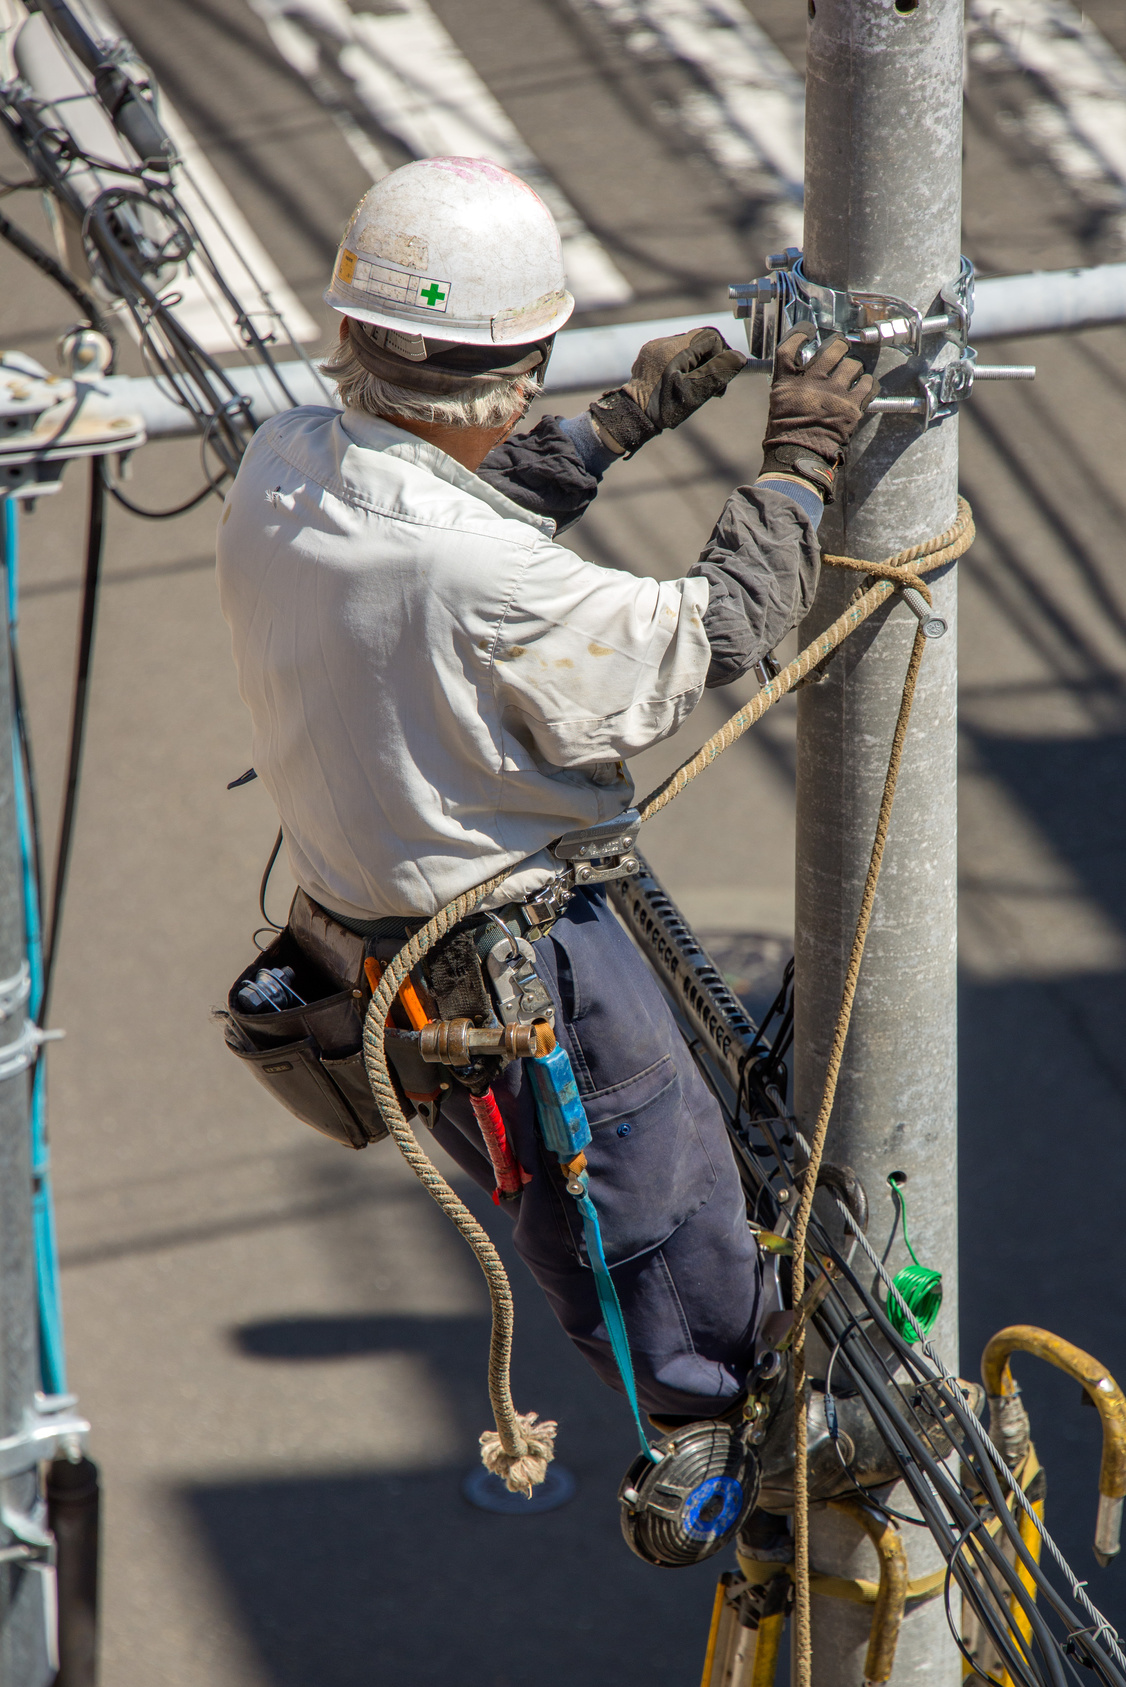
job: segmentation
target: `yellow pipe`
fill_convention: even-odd
[[[1100,1497],[1094,1544],[1095,1556],[1104,1567],[1119,1552],[1122,1509],[1126,1491],[1126,1397],[1106,1368],[1095,1358],[1063,1339],[1035,1326],[1016,1325],[1000,1330],[987,1344],[982,1357],[982,1375],[988,1395],[997,1398],[1010,1397],[1016,1390],[1009,1363],[1013,1352],[1026,1351],[1059,1368],[1079,1382],[1101,1416],[1103,1440],[1099,1485]]]
[[[724,1610],[727,1586],[722,1577],[717,1584],[701,1682],[701,1687],[711,1687],[717,1640]]]
[[[749,1687],[774,1687],[779,1651],[786,1618],[782,1612],[761,1618],[757,1634]]]
[[[829,1500],[829,1508],[849,1517],[863,1529],[876,1551],[880,1570],[877,1594],[873,1608],[868,1649],[864,1669],[865,1687],[880,1687],[890,1679],[910,1584],[907,1556],[898,1527],[892,1519],[866,1505],[857,1498]]]

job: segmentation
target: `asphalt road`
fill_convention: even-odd
[[[106,1486],[104,1680],[108,1687],[327,1687],[456,1681],[477,1687],[684,1687],[698,1679],[714,1568],[665,1577],[633,1560],[619,1538],[613,1493],[632,1452],[626,1408],[585,1372],[517,1266],[517,1402],[561,1421],[559,1456],[579,1477],[578,1498],[549,1517],[508,1520],[470,1510],[458,1491],[488,1417],[484,1378],[487,1302],[473,1263],[386,1143],[353,1157],[273,1109],[227,1055],[207,1012],[249,956],[257,882],[276,824],[261,788],[225,791],[250,755],[212,575],[213,508],[147,525],[112,512],[81,814],[54,1016],[68,1037],[50,1056],[51,1113],[71,1378],[90,1417]],[[962,1282],[964,1374],[993,1330],[1010,1321],[1046,1324],[1126,1372],[1120,1244],[1126,1114],[1126,584],[1122,565],[1125,329],[1012,347],[1041,370],[1036,385],[980,390],[962,423],[964,484],[980,537],[962,572]],[[729,279],[760,273],[777,211],[760,189],[743,197],[675,116],[690,70],[636,53],[600,10],[557,0],[438,0],[434,10],[635,291],[632,316],[722,307]],[[280,56],[243,0],[124,0],[117,11],[290,284],[327,330],[319,293],[340,228],[367,180],[338,120]],[[781,967],[792,927],[793,719],[782,707],[649,830],[646,852],[752,999]],[[1026,75],[971,60],[967,110],[965,249],[986,274],[1118,257],[1118,228],[1051,163],[1026,120],[1038,89]],[[693,561],[729,487],[755,473],[765,393],[748,377],[700,418],[617,469],[569,544],[602,562],[671,577]],[[81,553],[83,474],[71,469],[64,491],[24,522],[23,648],[48,833],[61,771]],[[1027,1363],[1020,1369],[1049,1483],[1049,1523],[1110,1617],[1126,1622],[1125,1571],[1093,1563],[1098,1427],[1065,1379]],[[44,357],[71,318],[65,301],[6,251],[0,254],[0,343]],[[150,445],[137,460],[133,496],[170,504],[198,483],[193,446]],[[755,0],[750,11],[800,72],[805,9],[789,0]],[[643,758],[639,786],[711,731],[735,699],[711,695],[677,744]],[[1086,13],[1126,57],[1126,16],[1114,0],[1095,0]],[[29,226],[42,226],[27,194],[6,201]],[[390,163],[402,161],[394,136],[368,128]],[[876,1233],[892,1215],[873,1191]]]

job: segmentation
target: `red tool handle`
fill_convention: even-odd
[[[530,1175],[521,1168],[508,1141],[505,1126],[491,1088],[482,1095],[470,1097],[473,1111],[483,1137],[493,1168],[497,1186],[493,1199],[499,1203],[500,1198],[514,1196],[520,1192],[524,1182],[530,1181]]]

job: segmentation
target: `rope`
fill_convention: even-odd
[[[927,639],[920,625],[916,630],[905,678],[862,898],[827,1065],[825,1080],[793,1233],[793,1297],[796,1308],[804,1288],[807,1232],[840,1072],[882,862],[916,684]],[[812,1661],[810,1610],[808,1454],[808,1403],[805,1366],[806,1320],[796,1319],[792,1346],[795,1416],[794,1517],[795,1649],[797,1687],[812,1687]],[[930,593],[910,564],[926,557],[928,572],[965,552],[975,535],[969,504],[960,497],[956,521],[944,534],[875,564],[846,557],[824,556],[824,563],[867,575],[878,574],[883,582],[915,586],[930,603]]]
[[[492,1309],[488,1387],[497,1430],[481,1435],[482,1461],[514,1491],[530,1495],[532,1486],[542,1481],[551,1458],[558,1425],[515,1412],[509,1380],[513,1326],[512,1292],[503,1264],[491,1240],[418,1143],[402,1111],[389,1075],[383,1035],[391,1006],[404,980],[443,935],[478,908],[512,873],[511,867],[447,904],[411,938],[388,965],[368,1007],[363,1034],[365,1064],[375,1099],[392,1138],[416,1176],[473,1249],[488,1284]],[[959,497],[957,519],[945,533],[877,564],[825,555],[822,562],[877,577],[873,585],[862,590],[845,611],[640,805],[641,823],[651,819],[829,655],[883,603],[903,586],[914,586],[930,602],[928,589],[909,564],[925,556],[928,572],[960,557],[973,541],[974,529],[969,503]],[[803,1281],[805,1236],[825,1131],[814,1143],[815,1163],[799,1213],[805,1212],[800,1259],[795,1241],[794,1283]],[[925,639],[919,630],[908,675],[912,694]],[[902,710],[893,752],[896,773],[906,727],[906,715]],[[805,1610],[808,1642],[808,1532],[805,1536]],[[865,935],[872,905],[867,886],[862,911]],[[799,1342],[804,1348],[803,1331],[794,1336],[796,1386]],[[798,1465],[805,1478],[804,1456]],[[808,1687],[808,1673],[798,1687]]]
[[[531,1496],[532,1486],[542,1482],[552,1456],[557,1424],[536,1421],[536,1413],[518,1415],[512,1400],[509,1376],[514,1322],[511,1289],[502,1260],[490,1238],[420,1146],[403,1114],[390,1077],[384,1043],[384,1030],[391,1006],[406,976],[442,936],[470,914],[510,875],[507,869],[446,905],[406,943],[386,968],[369,1005],[364,1024],[363,1043],[366,1071],[380,1112],[403,1157],[446,1216],[450,1218],[476,1255],[489,1289],[492,1317],[487,1385],[497,1430],[480,1436],[483,1463],[502,1478],[510,1490]]]
[[[959,497],[956,521],[943,534],[877,564],[831,555],[823,555],[822,563],[879,578],[876,584],[862,592],[829,627],[738,711],[690,758],[639,804],[642,824],[659,812],[733,744],[776,703],[810,673],[898,589],[913,585],[929,603],[931,594],[919,574],[909,567],[910,562],[927,557],[927,573],[963,556],[975,538],[972,512],[966,499]]]

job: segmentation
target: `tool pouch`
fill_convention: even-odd
[[[226,1044],[271,1094],[299,1119],[340,1143],[358,1149],[387,1135],[368,1081],[362,1050],[363,994],[351,988],[342,989],[314,965],[286,929],[248,965],[231,986],[224,1018]],[[249,1015],[236,1006],[236,994],[262,967],[293,967],[296,991],[306,1005]]]

